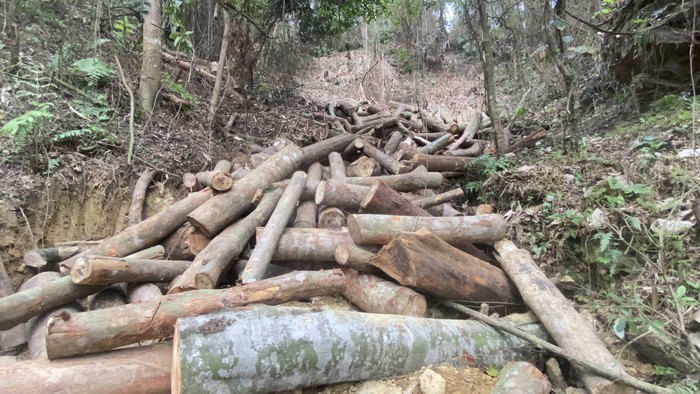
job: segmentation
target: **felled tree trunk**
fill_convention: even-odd
[[[331,175],[331,179],[342,179],[346,178],[346,172],[345,165],[341,156],[339,152],[331,152],[328,156],[329,163]]]
[[[60,265],[62,273],[67,275],[77,259],[86,255],[98,255],[114,257],[125,256],[146,248],[155,244],[170,234],[185,223],[188,214],[211,198],[212,192],[209,188],[199,192],[192,193],[184,199],[172,205],[163,211],[156,214],[143,221],[124,230],[111,238],[107,239],[83,252],[64,261]]]
[[[129,208],[128,217],[128,226],[135,225],[143,220],[143,209],[148,187],[152,180],[153,176],[159,172],[154,169],[146,169],[139,178],[136,183],[132,195],[132,201]],[[64,258],[70,257],[69,255]]]
[[[494,245],[497,252],[497,257],[502,266],[516,285],[529,308],[534,312],[555,341],[568,352],[584,357],[593,363],[624,374],[624,367],[607,349],[603,342],[597,337],[590,325],[585,322],[571,304],[534,262],[528,252],[517,248],[510,240],[502,240]],[[605,393],[612,391],[612,382],[602,377],[590,373],[574,364],[574,368],[578,371],[587,389],[593,393]]]
[[[439,155],[416,155],[409,160],[408,163],[413,166],[423,165],[431,172],[464,172],[468,163],[473,159],[469,157],[463,157]]]
[[[78,253],[81,248],[77,246],[61,246],[55,247],[29,250],[24,253],[23,260],[24,264],[30,267],[36,268],[42,271],[45,270],[55,270],[58,263]]]
[[[394,159],[369,143],[365,143],[363,150],[364,153],[378,162],[390,173],[396,175],[402,174],[410,172],[410,168]]]
[[[162,296],[162,292],[158,286],[152,283],[138,283],[133,285],[129,288],[128,295],[128,303],[132,304],[141,303],[153,300]]]
[[[247,175],[236,182],[236,186],[229,191],[218,195],[189,214],[188,219],[191,224],[206,236],[212,238],[237,218],[250,207],[254,196],[260,190],[266,190],[272,183],[287,178],[299,166],[304,153],[299,147],[292,145],[284,148]]]
[[[230,190],[234,183],[234,181],[231,175],[228,171],[221,171],[215,169],[211,171],[202,172],[195,175],[198,183],[206,187],[210,187],[214,190],[220,192],[224,192]]]
[[[427,303],[424,296],[406,287],[401,286],[371,274],[365,273],[359,273],[352,269],[347,269],[343,271],[347,279],[347,286],[343,296],[364,311],[370,313],[391,314],[411,316],[424,317],[427,309]]]
[[[297,208],[296,215],[293,225],[293,227],[302,228],[315,228],[317,225],[317,215],[318,207],[316,203],[311,200],[300,202]]]
[[[266,193],[254,211],[244,218],[239,220],[225,229],[204,249],[200,252],[187,270],[171,284],[169,293],[176,293],[189,290],[200,289],[211,289],[215,288],[221,276],[231,264],[245,248],[249,240],[255,233],[257,227],[263,225],[269,218],[283,193],[283,189],[272,189]]]
[[[382,182],[380,180],[370,187],[360,204],[362,212],[378,214],[393,215],[418,216],[425,216],[432,217],[432,215],[415,204],[399,193]]]
[[[120,285],[115,284],[101,290],[97,293],[88,297],[88,310],[94,310],[112,308],[125,305],[126,303],[126,296]]]
[[[70,276],[75,284],[107,285],[124,282],[163,282],[170,281],[185,271],[191,263],[190,261],[170,260],[150,260],[117,258],[93,256],[80,258],[72,268]]]
[[[366,177],[377,176],[381,174],[381,167],[379,163],[375,160],[366,156],[362,156],[356,160],[349,165],[346,169],[346,175],[349,177]]]
[[[444,177],[438,172],[412,172],[407,174],[370,177],[349,177],[345,179],[345,182],[357,185],[367,186],[371,186],[377,181],[381,181],[396,191],[404,192],[422,189],[429,189],[438,187],[444,182]]]
[[[361,202],[369,189],[367,186],[356,185],[342,181],[330,179],[326,181],[322,181],[317,188],[314,202],[318,205],[328,206],[346,209],[351,209],[355,210],[359,208]]]
[[[247,284],[261,279],[265,271],[267,266],[270,262],[275,249],[297,204],[305,186],[307,178],[305,172],[299,171],[293,175],[289,184],[283,193],[278,203],[270,217],[262,233],[257,239],[256,245],[240,278],[243,284]]]
[[[430,208],[453,200],[460,198],[464,196],[464,192],[462,188],[457,188],[450,191],[433,196],[413,201],[413,204],[420,207],[424,209]]]
[[[172,356],[172,345],[167,343],[120,350],[90,356],[51,361],[43,360],[20,361],[0,367],[0,386],[3,392],[12,393],[79,393],[102,394],[133,393],[169,393]]]
[[[329,153],[335,151],[340,151],[347,147],[349,143],[356,138],[354,134],[347,133],[321,141],[303,148],[303,158],[301,166],[307,166],[315,162],[320,161],[328,157]]]
[[[246,285],[219,290],[202,290],[164,296],[156,300],[110,309],[58,316],[52,319],[49,325],[46,342],[49,359],[53,359],[105,351],[137,342],[167,337],[173,334],[173,327],[176,320],[181,317],[202,314],[206,314],[249,304],[262,303],[278,304],[294,300],[342,292],[345,288],[345,278],[340,270],[330,270],[317,272],[299,271],[277,277],[259,281]]]
[[[212,239],[197,231],[196,228],[189,223],[185,223],[162,242],[168,259],[179,260],[191,260],[209,244]]]
[[[428,231],[422,229],[414,233],[402,234],[386,245],[375,257],[370,260],[370,264],[378,268],[402,285],[417,289],[423,293],[447,300],[460,300],[493,305],[513,305],[522,303],[516,288],[502,270],[488,263],[478,259],[451,246]]]
[[[387,215],[352,214],[348,216],[348,228],[354,242],[359,245],[370,244],[381,245],[386,244],[402,233],[415,231],[422,228],[426,229],[451,245],[460,245],[476,243],[483,243],[492,244],[505,236],[507,225],[502,216],[497,214],[456,217],[418,217]]]
[[[396,131],[392,133],[384,146],[384,154],[391,155],[396,152],[401,141],[403,137],[402,132]]]
[[[420,149],[420,153],[430,155],[434,154],[439,151],[446,148],[454,140],[454,136],[448,134],[441,137]]]
[[[362,272],[377,273],[377,269],[369,264],[369,260],[375,256],[377,251],[346,244],[341,244],[336,246],[334,252],[335,261],[340,265],[346,267]]]
[[[500,372],[496,384],[490,394],[508,394],[516,392],[538,394],[550,394],[551,386],[546,376],[542,372],[529,362],[520,361],[508,363]]]
[[[347,222],[346,217],[343,211],[337,208],[333,207],[325,207],[319,212],[318,217],[318,228],[325,229],[338,229],[342,227],[347,227]]]
[[[0,331],[0,351],[12,350],[22,345],[27,342],[25,332],[25,328],[23,324],[19,324],[14,327],[4,331]],[[5,269],[3,262],[0,262],[0,299],[11,295],[15,293],[9,277]]]
[[[477,365],[502,365],[510,361],[529,359],[533,348],[531,344],[475,321],[432,319],[407,316],[372,314],[327,310],[257,307],[252,309],[182,319],[178,319],[174,343],[172,387],[174,393],[189,392],[233,393],[272,392],[351,381],[376,379],[410,373],[426,365],[462,359]],[[258,367],[268,365],[270,354],[279,354],[281,348],[290,357],[278,357],[276,368]],[[525,329],[544,337],[544,332],[537,325],[531,325]],[[206,354],[206,358],[191,355]]]
[[[346,229],[333,229],[287,228],[280,239],[272,259],[275,261],[304,261],[335,262],[335,247],[341,244],[354,245],[351,237]],[[258,238],[262,232],[262,228],[258,228],[257,234]]]

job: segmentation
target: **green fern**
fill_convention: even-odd
[[[96,57],[87,58],[78,60],[73,63],[70,68],[73,73],[80,77],[84,78],[88,85],[89,86],[94,86],[109,79],[114,74],[115,70],[105,63],[100,59]]]
[[[18,146],[24,146],[28,137],[32,137],[39,133],[43,133],[43,126],[45,121],[54,117],[54,115],[48,109],[53,106],[50,104],[43,104],[33,110],[30,110],[6,123],[0,130],[0,135],[9,135]]]

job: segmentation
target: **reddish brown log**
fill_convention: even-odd
[[[79,284],[107,285],[124,282],[168,282],[184,272],[190,265],[191,261],[171,260],[160,260],[125,258],[117,258],[94,256],[87,256],[78,260],[71,269],[71,277],[74,283]]]
[[[363,152],[368,156],[374,159],[378,162],[390,173],[396,175],[402,174],[410,172],[411,168],[399,162],[372,145],[367,143],[363,146]]]
[[[260,190],[266,190],[272,183],[286,178],[294,172],[299,165],[304,155],[303,150],[293,144],[284,148],[269,159],[263,164],[238,181],[230,191],[219,194],[192,212],[187,217],[190,223],[206,236],[211,237],[217,234],[236,219],[250,207],[254,196]]]
[[[207,237],[196,230],[196,228],[189,223],[186,223],[178,229],[162,242],[167,258],[173,260],[191,260],[208,245],[211,240]]]
[[[474,243],[483,243],[492,244],[504,237],[507,225],[502,216],[497,214],[489,215],[454,217],[419,217],[388,215],[357,214],[350,214],[348,218],[348,228],[354,242],[359,245],[371,244],[380,245],[385,245],[402,233],[413,232],[421,228],[425,228],[448,243],[456,246]]]
[[[521,361],[522,362],[512,362],[503,367],[499,373],[498,380],[490,394],[508,394],[516,392],[538,394],[549,394],[551,389],[551,385],[546,376],[538,369],[530,363]]]
[[[425,209],[432,207],[460,198],[464,196],[464,192],[462,188],[457,188],[450,191],[433,196],[413,201],[413,205],[414,204]]]
[[[113,257],[119,257],[128,255],[156,244],[185,223],[187,215],[202,205],[213,196],[210,188],[199,192],[192,193],[184,199],[172,205],[163,211],[147,219],[124,230],[111,238],[107,239],[83,252],[66,260],[60,264],[61,272],[67,275],[76,260],[85,255],[101,255]]]
[[[132,195],[132,200],[128,214],[128,226],[131,226],[140,222],[143,220],[143,210],[148,187],[152,180],[153,176],[159,172],[154,169],[146,169],[139,178],[136,183]]]
[[[343,293],[343,296],[364,311],[371,313],[406,315],[411,316],[424,317],[427,309],[427,303],[424,296],[406,287],[400,286],[371,274],[363,273],[359,273],[352,269],[347,269],[343,271],[347,279],[346,289]]]
[[[407,162],[412,166],[424,165],[430,172],[464,172],[468,163],[473,159],[469,157],[464,157],[437,155],[416,155]]]
[[[135,348],[123,349],[91,356],[73,358],[53,361],[45,360],[20,361],[12,364],[0,366],[0,391],[7,393],[25,393],[44,394],[67,393],[109,394],[128,393],[170,393],[170,375],[172,355],[172,346],[168,343]]]
[[[334,180],[327,180],[320,183],[316,191],[315,201],[317,205],[321,205],[335,207],[345,209],[358,209],[362,200],[370,187],[351,184],[346,182]]]
[[[0,351],[12,350],[22,345],[27,342],[24,324],[20,324],[6,331],[0,331]],[[0,260],[0,299],[4,297],[9,296],[15,293],[9,277],[5,269],[4,263]]]
[[[515,304],[522,303],[517,290],[504,272],[491,264],[480,260],[453,247],[425,229],[421,229],[414,233],[406,233],[398,236],[383,248],[375,257],[370,260],[370,264],[378,268],[400,284],[416,289],[425,294],[448,300],[460,300],[494,305]]]
[[[318,228],[329,229],[338,229],[342,227],[346,227],[347,223],[345,215],[343,211],[337,208],[333,207],[324,207],[318,214]]]
[[[318,272],[300,271],[223,290],[200,290],[167,295],[153,301],[102,310],[56,316],[50,321],[46,340],[48,355],[52,359],[104,351],[134,343],[172,336],[175,320],[180,317],[206,314],[255,303],[277,304],[299,299],[304,299],[316,296],[336,294],[345,290],[345,278],[340,270],[331,270]]]
[[[399,193],[382,182],[380,180],[370,187],[360,204],[360,207],[363,212],[369,213],[391,215],[418,216],[432,216],[432,215],[407,199]]]

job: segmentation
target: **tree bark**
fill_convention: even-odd
[[[58,263],[70,257],[79,252],[81,248],[77,246],[61,246],[55,247],[29,250],[24,253],[23,260],[24,264],[30,267],[36,268],[40,270],[55,270]]]
[[[73,266],[70,275],[75,284],[107,285],[124,282],[168,282],[184,272],[190,265],[191,261],[167,260],[152,260],[115,258],[94,256],[87,256],[78,260]]]
[[[303,148],[303,157],[301,166],[304,167],[309,165],[315,162],[323,160],[328,157],[329,153],[335,151],[340,151],[347,147],[348,144],[356,138],[353,134],[344,134],[321,141]]]
[[[51,320],[47,333],[47,347],[49,358],[53,359],[91,353],[100,352],[143,341],[167,337],[173,334],[174,325],[176,320],[185,316],[207,314],[250,304],[261,303],[278,304],[294,300],[339,293],[345,289],[345,278],[340,270],[330,270],[317,272],[299,271],[245,285],[219,290],[201,290],[167,295],[152,301],[103,310],[56,316]]]
[[[342,295],[362,310],[369,313],[389,314],[424,317],[427,309],[427,303],[424,296],[406,287],[401,286],[371,274],[365,273],[359,273],[352,269],[344,269],[344,273],[347,279],[346,289]]]
[[[174,393],[200,391],[216,393],[225,392],[232,393],[273,392],[349,381],[368,380],[407,374],[427,365],[463,359],[476,365],[501,365],[514,360],[527,360],[532,357],[533,347],[527,342],[474,321],[429,319],[410,316],[380,315],[353,312],[291,308],[260,307],[214,315],[178,319],[173,354],[172,388]],[[545,336],[539,325],[529,325],[526,330]],[[269,364],[270,355],[277,355],[276,367]],[[282,348],[289,357],[279,357]]]
[[[426,123],[428,129],[434,132],[439,133],[448,133],[453,134],[458,132],[458,127],[456,123],[447,124],[436,118],[427,113],[426,110],[421,111],[422,116]]]
[[[346,244],[341,244],[336,246],[334,252],[335,261],[340,265],[346,267],[362,272],[373,273],[377,273],[379,270],[369,264],[369,260],[375,256],[377,251]]]
[[[211,171],[202,172],[195,175],[199,184],[203,186],[210,187],[214,190],[218,192],[224,192],[230,190],[234,183],[233,179],[228,171],[220,171],[215,169]]]
[[[224,230],[204,249],[200,252],[187,270],[171,284],[169,293],[175,293],[197,289],[214,289],[222,275],[245,248],[249,240],[255,233],[257,227],[265,224],[269,218],[283,193],[283,189],[272,189],[266,193],[254,211],[244,218],[239,220]]]
[[[88,310],[94,310],[112,308],[125,305],[126,303],[126,297],[120,285],[115,284],[108,287],[91,296],[88,297]]]
[[[168,259],[179,260],[191,260],[211,242],[211,239],[200,233],[189,223],[185,223],[162,242]]]
[[[548,132],[543,128],[536,132],[524,137],[515,143],[507,147],[506,152],[515,152],[517,151],[533,145],[538,141],[546,137]]]
[[[454,246],[476,243],[483,243],[492,244],[505,236],[507,225],[502,216],[497,214],[459,217],[419,217],[365,214],[350,214],[348,218],[348,227],[350,235],[356,244],[361,245],[369,244],[382,245],[387,244],[402,233],[411,232],[424,228],[431,232],[441,239]]]
[[[300,228],[315,228],[317,225],[317,213],[318,207],[316,203],[311,200],[300,202],[297,208],[296,215],[293,225],[293,227]]]
[[[379,163],[390,173],[396,175],[402,174],[410,172],[410,168],[399,162],[369,143],[364,144],[363,151],[366,155],[375,160]]]
[[[187,197],[145,220],[126,229],[114,236],[62,262],[60,266],[62,274],[68,274],[72,266],[78,258],[88,255],[101,255],[113,257],[125,256],[153,245],[165,238],[183,224],[186,220],[186,216],[211,198],[212,192],[209,188],[200,192],[192,193]]]
[[[217,234],[249,208],[256,193],[260,190],[265,190],[274,182],[287,178],[299,165],[303,156],[303,150],[293,144],[284,148],[269,159],[263,164],[236,182],[235,187],[229,191],[216,196],[189,214],[188,221],[206,236],[211,238]]]
[[[473,140],[472,144],[469,148],[461,149],[450,150],[444,153],[448,156],[469,157],[476,157],[482,154],[488,145],[487,141],[481,140]]]
[[[450,151],[456,150],[460,148],[464,142],[471,140],[474,138],[479,128],[481,117],[479,113],[474,110],[469,109],[467,114],[463,115],[466,117],[466,123],[461,124],[459,128],[463,128],[463,132],[459,139],[458,139],[447,148]]]
[[[551,389],[551,385],[546,376],[538,369],[530,363],[521,361],[508,363],[500,372],[496,384],[490,394],[509,394],[515,392],[538,394],[549,394]]]
[[[381,167],[379,163],[375,160],[366,156],[362,156],[356,160],[349,165],[346,169],[346,175],[349,177],[366,177],[377,176],[381,174]]]
[[[443,183],[444,177],[438,172],[424,172],[422,173],[409,173],[398,175],[393,175],[373,177],[349,177],[345,179],[345,182],[352,184],[366,186],[372,186],[376,181],[380,181],[386,184],[393,189],[401,192],[425,189],[437,188]]]
[[[128,304],[134,304],[147,302],[162,296],[162,292],[158,286],[152,283],[139,283],[135,284],[129,288],[128,297]]]
[[[187,172],[189,173],[183,173],[182,180],[183,185],[188,191],[189,192],[195,192],[199,191],[203,188],[202,186],[198,181],[196,177],[196,174]]]
[[[161,26],[161,11],[160,2],[156,1],[151,1],[148,6],[148,11],[144,13],[143,30],[143,51],[141,71],[139,86],[139,95],[143,110],[150,115],[157,104],[157,97],[160,89],[161,75],[161,56],[162,48],[161,38],[163,34]]]
[[[424,209],[430,208],[456,199],[464,197],[464,192],[462,188],[457,188],[447,192],[439,194],[429,197],[413,201],[413,204]]]
[[[370,187],[368,191],[361,201],[360,206],[362,212],[377,214],[393,215],[416,216],[432,217],[432,215],[415,204],[399,193],[382,182],[379,181]]]
[[[230,41],[230,17],[227,10],[224,9],[222,13],[223,15],[223,20],[224,30],[222,35],[222,39],[220,51],[216,77],[209,108],[208,121],[211,129],[213,124],[216,111],[220,103],[220,96],[223,77],[226,67],[227,54],[229,41]]]
[[[391,155],[397,151],[403,137],[403,134],[399,131],[394,131],[389,138],[384,146],[384,154]]]
[[[0,351],[12,350],[22,345],[27,342],[24,324],[20,324],[6,331],[0,331]],[[9,277],[5,269],[4,263],[0,261],[0,299],[14,294],[15,292]]]
[[[365,143],[364,139],[356,139],[351,142],[342,150],[341,155],[344,159],[349,160],[355,159],[360,154]]]
[[[341,156],[339,152],[331,152],[328,156],[331,174],[331,179],[342,179],[346,178],[346,172],[345,165]]]
[[[131,226],[141,222],[143,219],[143,210],[148,187],[150,184],[154,175],[155,175],[159,172],[154,169],[146,169],[139,178],[136,183],[132,195],[132,200],[128,214],[128,226]],[[69,255],[63,258],[71,257]]]
[[[304,261],[335,262],[335,249],[337,245],[345,244],[355,246],[346,228],[335,229],[287,228],[281,238],[273,255],[273,261]],[[258,238],[262,232],[262,228],[258,228],[257,234]]]
[[[289,184],[283,193],[278,203],[270,217],[261,235],[257,239],[256,245],[240,278],[243,284],[247,284],[261,279],[265,271],[267,266],[270,262],[276,246],[280,239],[305,187],[307,179],[306,173],[299,171],[293,175]]]
[[[347,222],[346,217],[343,211],[337,208],[333,207],[325,207],[319,212],[318,217],[318,228],[327,229],[338,229],[347,226]]]
[[[465,172],[465,168],[472,159],[469,157],[463,157],[440,155],[416,155],[407,162],[412,166],[424,165],[429,172]]]
[[[488,111],[492,121],[494,146],[498,156],[501,157],[505,154],[506,144],[499,118],[500,118],[497,103],[496,95],[495,68],[493,50],[493,37],[491,31],[491,25],[484,0],[478,3],[478,10],[480,17],[482,32],[482,40],[483,50],[482,54],[484,74],[484,81],[487,98]]]
[[[43,394],[66,393],[110,394],[127,393],[170,393],[170,376],[172,360],[172,345],[167,343],[120,350],[101,354],[53,361],[43,360],[20,361],[4,366],[0,366],[0,390],[9,393],[30,393]]]
[[[494,244],[498,260],[520,291],[524,300],[530,309],[534,312],[555,341],[565,350],[570,353],[579,355],[591,362],[619,373],[625,373],[623,366],[614,356],[610,354],[605,345],[597,336],[589,324],[585,322],[571,304],[539,268],[527,251],[517,248],[510,240],[503,240]],[[590,373],[574,364],[586,388],[592,393],[605,393],[612,389],[612,382],[602,377]]]
[[[467,301],[479,304],[502,305],[521,304],[522,302],[515,287],[504,272],[496,267],[459,250],[424,229],[421,229],[414,233],[406,233],[398,236],[384,247],[375,257],[370,260],[370,264],[376,267],[403,286],[407,286],[438,298]]]
[[[343,181],[332,180],[322,181],[316,191],[315,201],[317,205],[329,206],[338,208],[355,210],[359,208],[361,201],[369,190],[370,187],[351,184]]]
[[[445,149],[454,139],[453,135],[448,134],[441,137],[420,149],[420,153],[430,155],[434,154],[439,151]]]

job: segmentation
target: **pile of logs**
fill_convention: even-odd
[[[462,196],[459,187],[439,194],[432,190],[445,187],[445,174],[464,169],[464,157],[432,154],[446,147],[420,150],[395,138],[396,134],[382,135],[365,119],[364,126],[303,148],[282,138],[250,158],[250,166],[237,168],[223,160],[212,170],[183,177],[190,194],[158,214],[141,221],[141,208],[153,171],[147,171],[137,183],[130,213],[130,226],[111,238],[86,246],[27,252],[27,265],[41,271],[13,294],[11,287],[0,296],[0,345],[7,348],[28,342],[31,361],[19,361],[0,367],[0,392],[229,392],[234,393],[269,392],[405,374],[428,364],[459,360],[472,365],[504,365],[513,361],[536,361],[536,348],[529,338],[547,339],[548,333],[567,351],[610,369],[614,380],[626,375],[616,360],[526,253],[504,239],[506,223],[501,215],[490,213],[465,216],[449,202]],[[428,301],[456,300],[502,314],[530,307],[540,319],[506,323],[516,335],[474,320],[427,319]],[[272,305],[330,295],[342,295],[363,312],[291,308]],[[506,376],[548,393],[550,384],[527,363],[511,365]],[[577,366],[584,385],[597,393],[611,382]],[[495,259],[484,246],[496,249]]]

